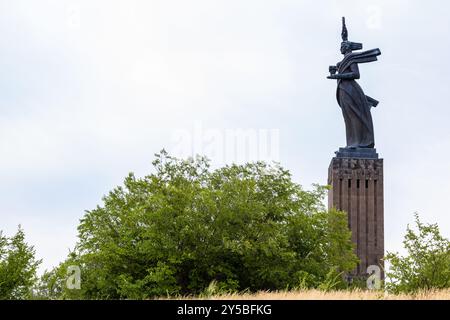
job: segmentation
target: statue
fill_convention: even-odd
[[[373,124],[370,109],[378,105],[378,101],[364,94],[363,90],[355,80],[361,78],[357,64],[377,61],[377,56],[382,53],[378,48],[366,51],[354,53],[353,50],[361,50],[363,47],[361,43],[348,41],[348,32],[345,23],[345,19],[343,16],[342,21],[342,35],[341,52],[344,56],[343,60],[337,63],[337,65],[329,67],[330,76],[326,77],[329,79],[337,79],[337,90],[336,95],[337,101],[342,111],[346,128],[346,134],[347,148],[375,148]]]

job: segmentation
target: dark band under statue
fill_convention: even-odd
[[[370,109],[377,106],[378,101],[364,94],[363,90],[355,80],[360,78],[358,64],[376,61],[381,52],[378,48],[366,51],[356,53],[352,51],[362,49],[362,44],[348,41],[348,32],[345,23],[345,18],[342,18],[342,35],[341,52],[344,56],[343,60],[336,65],[329,67],[330,75],[327,79],[337,79],[337,90],[336,95],[338,103],[342,110],[346,128],[346,132],[347,148],[375,148],[373,124]]]

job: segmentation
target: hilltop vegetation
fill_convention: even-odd
[[[212,171],[206,158],[182,160],[173,158],[163,152],[154,160],[155,173],[138,179],[132,173],[124,180],[124,185],[113,190],[103,200],[103,204],[86,213],[79,226],[79,242],[70,257],[59,267],[45,275],[52,298],[83,298],[94,299],[121,298],[145,299],[164,295],[201,294],[214,280],[222,292],[293,288],[346,287],[340,273],[352,270],[357,264],[344,212],[325,211],[322,202],[326,188],[317,186],[313,191],[306,191],[292,181],[289,172],[278,165],[268,165],[262,162],[228,166]],[[63,280],[68,265],[79,265],[82,271],[82,288],[77,291],[65,289]]]
[[[122,185],[111,191],[95,209],[86,212],[78,227],[78,243],[64,262],[37,279],[36,268],[40,262],[35,259],[34,249],[25,243],[22,229],[12,238],[0,237],[0,299],[144,299],[166,297],[257,297],[252,293],[296,299],[314,296],[321,292],[330,292],[349,298],[361,295],[386,298],[382,293],[366,293],[362,291],[353,291],[358,284],[346,284],[343,275],[354,269],[358,261],[347,225],[346,213],[324,208],[323,201],[327,188],[319,186],[308,192],[292,181],[290,173],[277,164],[270,165],[262,162],[228,166],[212,170],[207,159],[200,157],[184,160],[173,158],[163,151],[155,156],[153,173],[139,179],[129,173]],[[447,295],[450,284],[450,241],[441,236],[437,225],[423,224],[416,215],[416,229],[408,227],[404,243],[408,254],[387,253],[386,259],[391,266],[385,288],[393,293],[413,293],[411,297],[426,296],[420,291],[440,289],[439,294]],[[73,268],[81,270],[78,286],[68,286]],[[334,290],[346,290],[338,294]]]

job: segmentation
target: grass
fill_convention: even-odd
[[[423,291],[413,294],[389,294],[382,291],[355,290],[327,291],[314,290],[294,291],[276,291],[274,292],[266,291],[254,293],[235,293],[196,297],[187,297],[190,299],[226,300],[295,300],[450,300],[450,289],[444,289],[446,290]]]

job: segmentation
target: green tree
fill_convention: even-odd
[[[13,237],[9,238],[5,237],[0,231],[0,300],[11,299],[26,299],[30,297],[32,288],[37,278],[36,275],[36,270],[41,261],[37,261],[35,258],[35,251],[33,247],[28,245],[25,241],[25,236],[24,231],[19,227],[17,232]]]
[[[306,191],[292,181],[290,173],[278,165],[269,165],[262,162],[234,165],[212,170],[204,157],[179,161],[162,150],[153,163],[156,173],[137,179],[132,173],[124,180],[124,185],[116,188],[103,198],[103,205],[86,212],[79,225],[79,241],[72,255],[60,266],[48,274],[47,289],[63,298],[82,297],[92,299],[125,298],[139,299],[162,295],[197,294],[205,291],[211,283],[222,291],[273,289],[282,289],[302,286],[317,287],[330,276],[330,270],[336,274],[351,270],[356,266],[357,259],[354,255],[345,213],[336,211],[325,211],[322,201],[327,188],[316,186],[313,191]],[[65,270],[69,264],[80,265],[82,272],[81,290],[68,290],[62,286]]]
[[[441,289],[450,287],[450,241],[441,235],[437,224],[425,224],[421,222],[416,212],[415,219],[416,231],[408,225],[406,234],[403,243],[407,252],[407,256],[402,256],[397,253],[387,253],[386,260],[390,265],[390,271],[386,274],[389,280],[386,284],[387,289],[395,293],[404,292],[415,292],[419,290]]]

